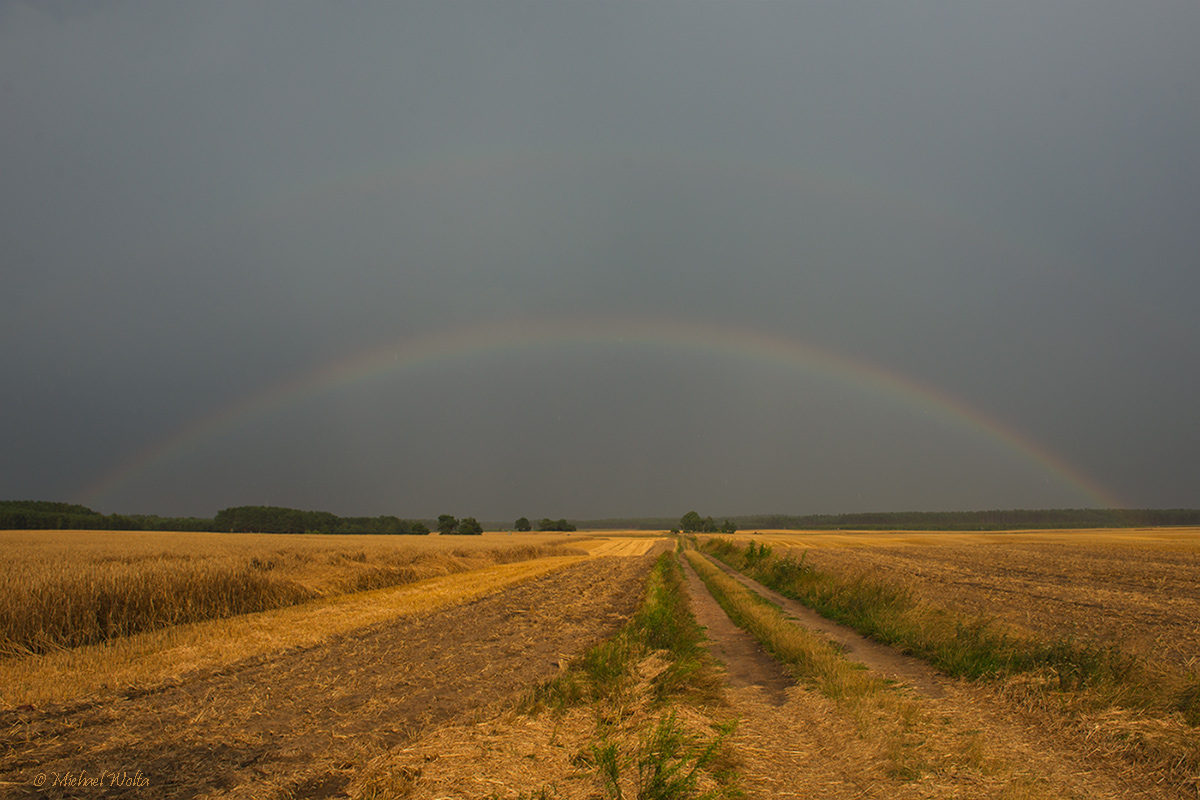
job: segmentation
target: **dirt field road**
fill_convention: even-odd
[[[14,710],[0,713],[0,796],[23,798],[107,797],[188,798],[209,796],[322,798],[338,796],[367,758],[438,724],[468,714],[556,673],[561,662],[613,632],[635,609],[653,556],[598,557],[472,602],[430,614],[392,620],[311,646],[284,651],[211,672],[191,675],[176,684],[133,691],[63,708]]]
[[[898,774],[891,760],[897,739],[886,734],[883,718],[868,722],[861,709],[852,711],[815,689],[794,684],[748,634],[731,623],[690,566],[686,566],[694,612],[709,637],[711,651],[726,665],[729,701],[741,721],[733,744],[743,758],[744,787],[749,797],[900,798],[985,797],[1028,800],[1057,798],[1179,798],[1196,796],[1189,788],[1166,784],[1112,760],[1049,719],[1019,712],[983,687],[946,677],[922,662],[901,655],[822,618],[740,574],[726,570],[740,582],[776,603],[793,621],[842,645],[848,658],[900,684],[913,735],[918,734],[931,746],[917,769],[909,774]]]

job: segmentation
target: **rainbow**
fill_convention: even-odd
[[[1018,432],[945,393],[883,367],[799,341],[755,330],[718,324],[666,319],[604,319],[569,320],[507,319],[390,342],[326,363],[250,394],[188,424],[114,468],[83,491],[77,501],[88,505],[104,500],[148,473],[185,456],[203,443],[229,433],[251,421],[313,397],[363,386],[384,377],[406,374],[433,364],[473,358],[591,346],[631,349],[635,351],[686,352],[721,355],[812,373],[935,417],[947,425],[973,432],[1031,465],[1099,507],[1120,507],[1122,503],[1073,466]]]

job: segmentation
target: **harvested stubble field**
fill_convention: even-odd
[[[1137,529],[1133,530],[1087,530],[986,533],[864,532],[810,533],[767,531],[737,539],[802,550],[811,565],[843,575],[874,575],[889,583],[902,586],[925,601],[991,617],[1018,633],[1047,640],[1067,639],[1099,645],[1115,645],[1167,673],[1200,675],[1200,529]]]

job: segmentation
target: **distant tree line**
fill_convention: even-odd
[[[1045,509],[1041,510],[1001,510],[946,512],[871,512],[825,515],[751,515],[729,516],[728,521],[739,530],[768,529],[817,530],[856,529],[863,530],[985,530],[1158,527],[1183,526],[1200,526],[1200,509]],[[579,527],[589,530],[661,530],[682,527],[682,519],[656,517],[579,520]]]
[[[102,514],[82,505],[44,501],[0,501],[0,529],[15,530],[145,530],[208,531],[213,529],[213,520],[209,518],[177,517],[161,517],[154,515],[138,515]]]
[[[762,515],[730,517],[721,526],[691,510],[677,521],[661,518],[594,520],[578,523],[587,529],[633,529],[662,530],[675,527],[688,532],[715,532],[753,529],[866,530],[992,530],[1200,526],[1200,509],[1049,509],[946,512],[871,512],[829,515]],[[0,501],[0,530],[68,529],[261,532],[268,533],[383,534],[425,535],[431,532],[425,522],[403,520],[393,516],[363,517],[339,517],[330,513],[263,506],[246,506],[223,509],[213,518],[102,514],[82,505],[43,501]],[[483,526],[471,516],[459,520],[449,514],[437,521],[439,533],[481,535]],[[535,523],[538,531],[575,531],[576,525],[565,520],[544,518]],[[514,525],[517,531],[531,531],[535,525],[523,516]]]
[[[1200,509],[1020,509],[1003,511],[879,511],[825,515],[748,515],[728,517],[728,521],[739,530],[774,528],[785,530],[1007,530],[1061,528],[1148,528],[1200,527]],[[617,517],[604,519],[582,519],[576,523],[585,530],[664,530],[682,528],[683,520],[671,517]]]
[[[403,520],[394,516],[362,517],[339,517],[329,512],[307,511],[281,507],[263,506],[243,506],[223,509],[217,513],[212,522],[212,530],[226,532],[289,533],[422,535],[429,535],[429,529],[423,522]]]
[[[1200,526],[1200,509],[1061,509],[1021,510],[957,511],[955,512],[871,512],[830,515],[791,516],[787,515],[761,515],[736,518],[742,528],[830,530],[837,529],[882,530],[994,530]]]
[[[424,535],[430,532],[423,522],[402,520],[394,516],[364,517],[339,517],[330,513],[264,506],[245,506],[222,509],[212,518],[178,517],[162,517],[154,515],[105,515],[81,505],[42,501],[0,501],[0,529],[45,530],[135,530],[291,533],[313,532],[327,534],[405,534]]]

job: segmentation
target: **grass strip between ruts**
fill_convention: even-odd
[[[548,710],[556,714],[585,703],[596,708],[596,730],[589,754],[583,759],[594,768],[609,799],[623,800],[627,792],[641,800],[711,800],[740,796],[726,743],[734,728],[734,722],[715,723],[707,734],[688,729],[677,712],[680,705],[709,706],[719,703],[722,681],[715,664],[703,646],[704,635],[689,608],[681,566],[671,554],[661,555],[650,572],[642,603],[632,619],[614,636],[588,650],[561,675],[532,691],[524,704],[529,713]],[[649,661],[666,663],[645,676],[641,668]],[[632,723],[638,729],[631,742],[629,727]]]

